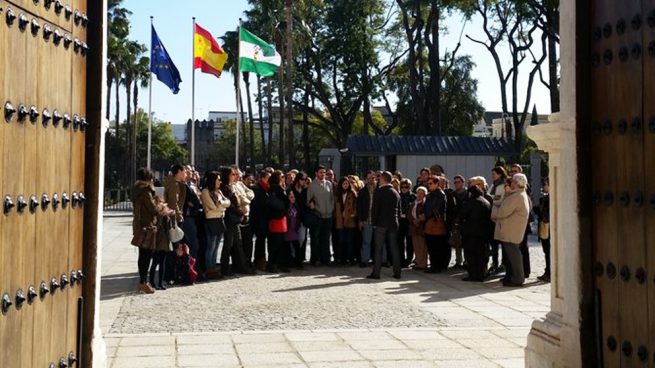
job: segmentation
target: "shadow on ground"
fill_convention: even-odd
[[[122,297],[134,291],[138,283],[139,277],[137,271],[132,273],[128,273],[108,275],[101,277],[101,291],[100,300],[109,300]]]

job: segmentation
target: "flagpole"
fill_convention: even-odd
[[[150,170],[151,168],[151,154],[152,132],[152,67],[149,73],[149,99],[148,122],[148,128],[147,151],[147,169]],[[153,25],[153,16],[150,16],[151,24],[151,28]],[[151,34],[151,46],[152,44],[152,32]]]
[[[192,37],[193,35],[192,44],[193,49],[192,56],[192,101],[191,124],[191,128],[190,126],[191,134],[191,145],[190,149],[191,159],[191,165],[195,167],[195,21],[196,17],[192,17],[193,24],[193,28]]]
[[[234,68],[235,66],[236,89],[237,99],[236,97],[237,111],[236,138],[235,149],[235,163],[238,168],[239,164],[239,138],[240,126],[242,123],[242,117],[240,108],[241,104],[240,79],[239,63],[240,49],[240,38],[241,18],[239,18],[239,24],[237,28],[238,41],[237,46],[237,57],[235,61]]]

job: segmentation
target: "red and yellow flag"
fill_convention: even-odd
[[[202,72],[215,75],[216,77],[220,77],[225,63],[228,57],[224,50],[219,45],[215,38],[207,31],[195,23],[194,44],[194,69],[200,68]]]

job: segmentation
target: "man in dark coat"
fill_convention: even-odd
[[[463,279],[465,281],[482,281],[486,278],[487,264],[486,248],[491,235],[490,229],[491,227],[491,204],[484,196],[484,178],[480,177],[476,177],[471,180],[471,184],[468,190],[470,197],[462,206],[459,211],[458,221],[460,222],[463,246],[467,263],[468,276]]]
[[[399,227],[400,207],[400,196],[391,184],[392,176],[390,172],[386,171],[380,175],[380,185],[375,191],[371,214],[372,223],[375,227],[374,234],[375,239],[374,266],[371,274],[366,278],[375,279],[379,279],[382,262],[382,250],[386,245],[391,254],[393,269],[393,277],[397,279],[401,278],[401,264],[398,246],[397,245],[397,236]]]

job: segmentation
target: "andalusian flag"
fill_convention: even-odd
[[[240,27],[239,60],[239,70],[242,72],[253,72],[264,77],[273,76],[281,63],[281,56],[276,51],[274,47],[251,33],[242,27]]]
[[[221,75],[224,65],[227,60],[228,56],[220,46],[214,37],[207,31],[196,24],[195,23],[194,44],[194,69],[200,68],[202,72],[212,74],[218,77]]]

